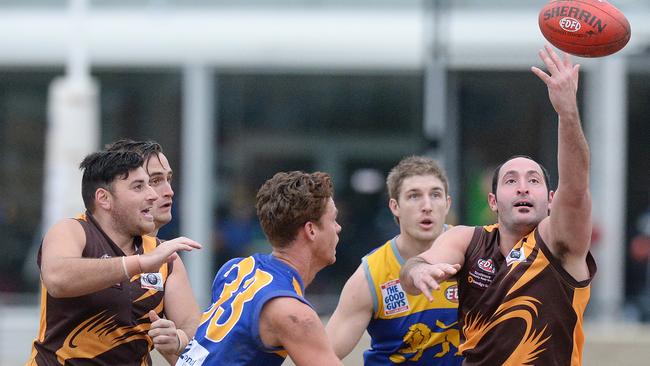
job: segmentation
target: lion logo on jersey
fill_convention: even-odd
[[[457,322],[447,325],[438,320],[435,324],[444,331],[440,332],[434,332],[426,325],[422,323],[417,323],[410,326],[407,334],[402,338],[406,346],[401,348],[394,354],[389,357],[392,362],[397,363],[402,363],[406,361],[418,361],[422,356],[425,350],[436,345],[441,345],[442,350],[434,355],[435,358],[440,358],[450,352],[450,344],[458,349],[460,342],[460,334],[458,329],[451,329]]]

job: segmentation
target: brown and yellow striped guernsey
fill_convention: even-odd
[[[139,366],[152,364],[149,353],[153,347],[152,341],[147,334],[151,324],[148,315],[149,310],[155,310],[162,318],[164,291],[141,288],[140,275],[136,275],[130,279],[91,294],[69,298],[54,298],[49,295],[46,288],[41,283],[41,317],[38,338],[34,341],[30,358],[26,365],[108,365]],[[107,258],[125,255],[121,249],[105,234],[91,215],[87,213],[77,218],[85,231],[86,243],[82,258]],[[143,254],[152,251],[159,243],[156,238],[145,236],[136,238],[136,254]],[[164,284],[172,270],[172,265],[162,264],[160,271]],[[38,262],[40,267],[40,251]]]
[[[476,227],[465,257],[465,263],[459,274],[459,305],[462,343],[459,349],[465,357],[464,365],[533,365],[554,366],[581,365],[584,336],[582,327],[584,311],[590,297],[590,282],[596,271],[596,264],[591,254],[586,255],[590,279],[578,282],[564,270],[561,264],[551,253],[536,230],[520,240],[505,258],[499,250],[499,234],[498,225]]]

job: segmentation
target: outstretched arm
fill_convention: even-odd
[[[372,317],[373,309],[371,291],[362,266],[359,267],[346,283],[341,294],[338,305],[328,322],[326,328],[328,336],[336,354],[341,359],[345,358],[352,351],[359,341],[367,327]]]
[[[589,186],[589,167],[590,161],[588,144],[583,132],[577,104],[577,94],[579,74],[579,65],[573,65],[568,55],[560,58],[547,44],[544,50],[540,50],[539,55],[547,67],[548,73],[534,67],[530,68],[547,86],[550,100],[558,116],[558,168],[559,178],[558,187],[552,201],[550,218],[540,223],[540,233],[554,255],[560,259],[566,270],[579,280],[589,278],[584,260],[589,249],[591,233],[591,200]]]
[[[439,283],[455,275],[464,263],[465,253],[469,245],[474,231],[474,227],[460,226],[456,226],[440,235],[429,249],[423,253],[408,260],[407,261],[400,272],[400,281],[403,289],[410,294],[423,294],[431,301],[433,301],[432,291],[440,289]]]
[[[270,300],[265,304],[260,315],[259,326],[260,338],[266,347],[281,346],[286,350],[294,363],[298,366],[342,366],[341,362],[336,355],[327,337],[323,324],[314,310],[307,305],[294,298],[288,297],[279,297]]]
[[[69,297],[80,296],[101,290],[126,280],[126,276],[122,262],[123,258],[112,258],[100,259],[82,258],[82,254],[86,244],[86,238],[84,230],[78,221],[71,219],[65,219],[56,223],[46,234],[43,240],[41,255],[41,277],[44,285],[50,295],[54,297]],[[125,264],[129,268],[133,268],[138,265],[136,256],[130,256]]]
[[[56,223],[46,234],[43,240],[41,263],[41,274],[42,280],[49,294],[54,297],[72,297],[81,296],[101,290],[126,280],[132,276],[140,273],[157,271],[164,261],[171,260],[177,257],[176,252],[180,250],[189,250],[202,247],[197,243],[185,238],[163,243],[149,254],[143,255],[101,259],[97,258],[83,258],[82,254],[86,244],[86,236],[80,223],[72,219],[65,219]]]

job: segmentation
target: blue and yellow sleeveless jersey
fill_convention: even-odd
[[[231,366],[256,365],[274,366],[282,364],[287,354],[280,348],[268,348],[263,345],[259,333],[259,318],[263,305],[268,301],[277,297],[293,297],[310,306],[309,302],[303,298],[304,285],[297,271],[288,265],[269,254],[255,254],[249,257],[232,259],[221,268],[215,277],[212,289],[212,304],[203,314],[195,336],[177,362],[176,366],[227,365]]]
[[[399,274],[404,261],[399,252],[394,238],[370,253],[361,260],[370,289],[373,302],[373,316],[369,323],[367,330],[371,338],[371,348],[363,353],[365,366],[386,365],[437,365],[454,366],[461,365],[462,359],[457,352],[460,341],[457,310],[458,306],[458,289],[456,281],[448,281],[441,283],[441,289],[433,293],[434,301],[430,303],[424,295],[413,296],[406,293],[400,285]]]

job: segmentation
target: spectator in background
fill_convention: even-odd
[[[232,258],[247,256],[253,253],[257,242],[264,241],[264,235],[261,231],[259,222],[255,214],[254,207],[254,194],[244,184],[236,184],[232,191],[227,212],[222,215],[218,215],[217,231],[216,236],[217,268]]]

